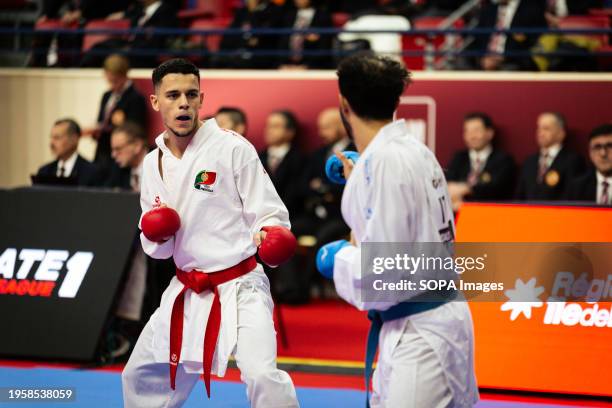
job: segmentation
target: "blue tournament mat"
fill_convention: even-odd
[[[0,387],[28,387],[51,388],[71,387],[76,390],[76,401],[59,403],[45,402],[32,403],[28,402],[10,403],[0,402],[0,407],[24,408],[28,407],[61,408],[81,407],[86,408],[103,408],[122,407],[121,378],[118,372],[91,371],[87,370],[46,368],[22,368],[0,367]],[[213,382],[212,387],[213,398],[209,401],[205,396],[203,382],[199,382],[184,406],[186,408],[206,407],[217,408],[248,408],[245,386],[241,383],[229,382]],[[302,408],[337,408],[364,407],[365,392],[355,390],[302,387],[297,387],[297,393]],[[479,408],[568,408],[572,405],[564,405],[484,400],[475,405]]]

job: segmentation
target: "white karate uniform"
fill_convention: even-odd
[[[346,246],[335,255],[334,280],[338,295],[361,310],[385,310],[398,302],[368,302],[361,298],[361,242],[442,242],[447,240],[449,227],[454,235],[453,217],[444,174],[433,153],[410,133],[404,120],[398,120],[383,127],[361,155],[346,184],[342,200],[342,215],[356,237],[357,246]],[[470,312],[466,302],[454,301],[424,312],[384,323],[380,332],[378,364],[373,376],[373,392],[370,401],[372,407],[402,408],[407,407],[470,407],[478,401],[478,394],[473,365],[473,330]]]
[[[141,233],[142,247],[147,254],[158,259],[173,257],[176,265],[183,271],[215,272],[235,265],[257,252],[252,236],[264,226],[281,225],[289,227],[288,213],[263,167],[253,146],[241,136],[218,127],[215,119],[209,119],[200,127],[180,159],[176,158],[166,146],[163,133],[155,139],[158,147],[145,157],[141,188],[141,203],[143,214],[152,208],[157,198],[178,212],[182,225],[173,238],[161,244],[150,241]],[[247,395],[253,407],[298,407],[295,390],[289,375],[276,367],[276,340],[272,317],[273,303],[270,296],[269,282],[259,264],[254,271],[219,286],[221,309],[221,325],[211,372],[219,376],[224,376],[230,355],[234,354],[242,379],[247,385]],[[125,407],[177,407],[182,405],[202,371],[204,331],[212,303],[213,295],[209,290],[199,294],[189,290],[185,293],[183,339],[175,392],[170,388],[169,365],[169,349],[170,317],[175,299],[184,285],[175,276],[163,294],[160,306],[152,316],[139,339],[122,376]],[[208,173],[208,182],[203,189],[196,186],[197,177],[203,170]],[[162,151],[163,181],[159,171],[158,151]],[[214,398],[214,385],[210,393]]]

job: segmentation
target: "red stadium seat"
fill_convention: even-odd
[[[337,28],[342,28],[350,18],[350,14],[348,13],[337,12],[332,14],[332,18],[333,26]]]
[[[126,19],[118,20],[93,20],[86,24],[85,29],[98,29],[121,30],[126,30],[130,28],[130,21]],[[121,37],[125,35],[125,33],[116,34],[110,33],[94,33],[85,35],[83,39],[82,51],[85,52],[91,48],[96,44],[107,39],[112,38]]]
[[[446,41],[460,41],[460,37],[452,35],[437,35],[429,38],[423,35],[413,35],[407,34],[402,36],[402,51],[419,51],[424,52],[426,48],[428,41],[433,45],[434,50],[440,50]],[[418,30],[433,29],[438,29],[445,19],[444,17],[423,17],[413,21],[413,28]],[[426,54],[420,56],[408,55],[402,57],[407,67],[412,70],[421,70],[425,68],[426,64]],[[453,28],[460,29],[464,27],[464,21],[460,19],[453,24]],[[436,62],[442,57],[435,57]]]
[[[197,0],[195,7],[189,8],[185,8],[177,13],[179,18],[183,23],[183,26],[188,26],[191,20],[205,18],[231,18],[235,9],[241,7],[242,3],[240,0]]]
[[[207,49],[211,52],[215,52],[219,50],[222,34],[211,34],[207,35],[203,34],[192,34],[189,39],[189,43],[199,44]],[[189,28],[192,30],[219,29],[227,28],[231,21],[229,18],[214,18],[212,19],[196,19],[191,23]]]
[[[559,23],[559,29],[578,29],[582,28],[586,29],[593,28],[603,28],[610,29],[610,21],[608,17],[604,16],[568,16],[561,19]],[[601,46],[607,46],[609,43],[608,34],[592,34],[587,36],[597,40],[598,40]]]
[[[35,30],[53,30],[71,28],[77,28],[78,24],[76,23],[70,25],[64,24],[61,20],[57,19],[45,19],[47,20],[37,22],[35,25]]]

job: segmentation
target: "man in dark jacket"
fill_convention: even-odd
[[[139,125],[146,133],[147,124],[146,117],[147,111],[145,98],[134,86],[132,82],[128,77],[129,63],[126,57],[114,54],[106,58],[104,65],[104,73],[110,88],[102,97],[98,114],[97,125],[93,132],[93,136],[98,140],[95,161],[107,177],[109,172],[113,165],[111,158],[110,138],[113,130],[117,127],[129,122]]]
[[[56,121],[51,130],[50,148],[56,159],[52,162],[40,167],[36,175],[40,180],[40,182],[51,183],[56,180],[58,184],[72,184],[82,186],[94,186],[100,184],[100,181],[96,167],[77,153],[78,142],[81,135],[81,130],[79,125],[73,119],[65,118]],[[61,183],[62,179],[71,179],[73,183]]]
[[[139,0],[134,6],[129,8],[123,17],[130,20],[130,29],[143,29],[143,33],[132,34],[127,38],[115,38],[106,40],[96,44],[82,57],[81,66],[86,67],[99,67],[107,56],[112,53],[122,51],[128,56],[132,67],[155,67],[158,63],[157,58],[166,46],[167,35],[154,34],[154,28],[172,28],[178,26],[177,11],[174,5],[170,2],[158,0]]]
[[[535,201],[548,201],[561,200],[565,197],[569,182],[583,172],[583,162],[580,156],[563,144],[566,136],[566,123],[564,117],[556,112],[544,112],[538,116],[536,138],[540,151],[528,157],[523,164],[518,186],[516,198],[520,200]]]
[[[486,70],[508,69],[521,70],[535,70],[535,65],[528,53],[538,39],[539,34],[519,33],[506,34],[502,33],[480,34],[474,35],[474,41],[467,49],[467,51],[483,53],[483,56],[467,58],[473,68],[480,68]],[[545,18],[546,0],[501,0],[495,1],[489,0],[484,2],[479,13],[477,28],[482,29],[547,28],[547,23]],[[524,55],[515,55],[520,52]]]
[[[589,155],[593,166],[586,172],[584,176],[572,180],[568,188],[567,195],[567,199],[573,201],[585,201],[602,205],[612,205],[612,124],[604,124],[594,129],[589,136]]]
[[[516,167],[513,159],[506,153],[492,144],[495,132],[492,120],[488,115],[478,112],[474,112],[466,115],[464,119],[463,136],[467,149],[457,152],[451,161],[446,173],[450,194],[454,209],[457,210],[463,201],[485,201],[506,200],[511,198],[513,194]]]

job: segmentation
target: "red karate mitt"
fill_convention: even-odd
[[[142,231],[146,238],[154,242],[162,242],[173,236],[180,227],[180,219],[178,214],[174,209],[164,206],[154,208],[143,215],[141,222]]]
[[[260,258],[263,262],[272,267],[275,267],[288,261],[293,255],[296,249],[297,244],[297,240],[290,230],[285,227],[279,226],[268,226],[261,229],[266,232],[266,236],[260,244],[258,252]]]

